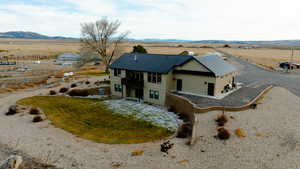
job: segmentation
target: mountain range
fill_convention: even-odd
[[[16,31],[11,31],[9,32],[5,32],[1,33],[0,31],[0,38],[12,38],[29,39],[77,39],[75,38],[59,36],[48,36],[33,32]]]
[[[140,42],[166,42],[187,43],[194,43],[215,44],[238,44],[259,45],[274,45],[293,46],[300,46],[300,40],[285,40],[265,41],[236,41],[216,40],[198,40],[200,41],[190,40],[170,39],[128,39],[129,41]],[[32,39],[56,39],[73,40],[80,39],[78,38],[67,37],[61,36],[48,36],[33,32],[16,31],[12,31],[8,32],[0,33],[0,38],[11,38]]]

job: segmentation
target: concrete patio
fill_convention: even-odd
[[[268,85],[264,85],[254,86],[248,85],[250,86],[245,86],[241,88],[221,99],[217,99],[199,96],[184,94],[176,92],[172,93],[183,97],[186,98],[201,108],[218,107],[241,107],[247,105],[257,98],[260,94],[270,87],[272,86]]]

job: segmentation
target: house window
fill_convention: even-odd
[[[144,73],[143,72],[135,71],[130,71],[126,70],[126,77],[131,78],[129,79],[143,81],[144,79]]]
[[[148,82],[153,83],[161,83],[161,73],[150,73],[149,71],[148,76]]]
[[[115,92],[122,92],[122,85],[118,84],[114,84],[114,88]]]
[[[114,69],[114,76],[120,76],[121,74],[121,69]]]
[[[158,100],[159,98],[159,91],[151,90],[150,89],[149,96],[151,99],[155,99]]]

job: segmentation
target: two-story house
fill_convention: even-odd
[[[173,91],[197,95],[204,95],[217,97],[227,92],[234,84],[234,78],[236,70],[232,65],[225,61],[219,55],[213,54],[202,56],[167,55],[163,54],[148,54],[126,53],[113,62],[110,66],[111,92],[113,96],[127,97],[136,98],[148,102],[161,105],[165,105],[166,92]]]

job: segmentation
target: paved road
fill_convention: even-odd
[[[289,90],[296,95],[300,97],[300,75],[284,73],[267,70],[252,64],[244,60],[238,58],[234,56],[223,52],[219,50],[215,49],[218,52],[222,53],[227,57],[234,60],[235,61],[241,65],[236,65],[239,67],[243,67],[242,69],[237,76],[236,79],[239,82],[241,82],[247,85],[262,85],[266,84],[283,87]]]

